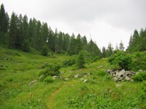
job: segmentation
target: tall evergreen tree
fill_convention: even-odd
[[[18,33],[19,35],[18,26],[18,19],[16,15],[14,14],[16,13],[12,13],[10,22],[9,35],[9,48],[16,48],[16,49],[20,48],[19,39]]]
[[[107,57],[111,56],[113,53],[113,48],[111,43],[108,44],[107,53]]]
[[[104,47],[102,47],[102,57],[106,58],[104,57],[106,57],[106,48]]]
[[[81,35],[79,34],[78,33],[75,43],[74,47],[75,45],[75,53],[78,54],[82,49],[82,48]]]
[[[119,49],[120,51],[124,51],[124,43],[123,45],[122,40],[119,45]]]
[[[49,49],[54,52],[55,50],[55,39],[54,35],[55,35],[52,29],[50,27],[49,29],[48,42]]]
[[[128,49],[128,51],[138,51],[139,50],[139,46],[140,40],[139,34],[137,30],[135,30],[133,34],[130,38]]]
[[[43,48],[48,49],[47,45],[48,41],[49,34],[48,27],[47,23],[43,23],[41,29],[41,33],[40,38],[41,36],[40,40],[41,38],[41,42],[40,42],[42,47],[41,48],[41,49],[45,49]]]
[[[7,36],[9,35],[7,35],[9,23],[9,17],[7,13],[5,11],[3,3],[0,8],[0,40],[1,38],[0,42],[4,43],[8,42],[5,40],[8,40]]]
[[[28,28],[28,19],[26,15],[22,18],[21,28],[22,28],[21,32],[22,42],[22,50],[28,52],[30,49],[30,44],[29,39],[30,39],[28,35],[28,31],[29,33]]]
[[[84,36],[81,38],[82,44],[82,49],[87,51],[88,47],[87,46],[87,41],[86,36]]]
[[[69,34],[64,34],[63,41],[63,50],[66,51],[67,51],[69,45],[69,41],[70,37]]]
[[[81,51],[78,55],[77,62],[76,61],[77,68],[84,68],[85,66],[85,61],[84,56],[82,52]]]
[[[88,51],[91,55],[92,56],[97,56],[101,57],[101,52],[97,45],[96,46],[96,42],[95,44],[91,39],[90,42],[88,44]]]
[[[69,42],[68,50],[68,54],[71,55],[75,54],[76,41],[75,36],[73,33],[72,35]]]

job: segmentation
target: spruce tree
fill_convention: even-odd
[[[122,40],[119,45],[119,49],[120,51],[124,51],[124,43],[123,45]]]
[[[18,35],[18,31],[17,22],[17,15],[16,17],[15,13],[12,13],[10,22],[9,33],[9,48],[18,48],[18,44],[16,44],[20,42],[17,42],[18,38],[17,40]]]
[[[8,37],[8,33],[7,35],[9,23],[9,17],[7,13],[5,11],[3,3],[0,8],[0,40],[1,38],[0,42],[5,43],[7,43]]]
[[[77,68],[84,68],[85,66],[85,61],[84,56],[82,52],[81,51],[78,55],[77,62],[76,61]]]

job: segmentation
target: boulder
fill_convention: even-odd
[[[107,73],[111,76],[112,76],[114,81],[132,81],[131,77],[136,74],[135,72],[127,71],[126,72],[123,68],[122,70],[115,70],[117,71],[113,70],[107,70]]]

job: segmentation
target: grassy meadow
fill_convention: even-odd
[[[106,70],[111,68],[112,66],[108,63],[106,58],[104,58],[92,63],[86,63],[85,68],[80,69],[76,69],[75,65],[63,67],[62,66],[60,70],[61,74],[57,77],[51,77],[52,79],[50,83],[39,80],[39,75],[43,70],[47,68],[48,65],[59,64],[61,67],[63,64],[63,62],[69,59],[76,58],[76,56],[70,57],[66,55],[56,55],[56,54],[48,56],[40,56],[37,52],[27,53],[20,51],[13,50],[4,48],[5,47],[0,47],[0,109],[146,109],[146,85],[143,90],[144,82],[114,82],[110,76],[106,72]]]

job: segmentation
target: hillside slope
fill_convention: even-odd
[[[102,59],[90,64],[88,63],[86,64],[86,68],[80,69],[75,69],[74,64],[73,66],[63,67],[60,69],[61,73],[59,77],[53,77],[51,82],[47,83],[39,80],[39,76],[40,72],[47,68],[48,65],[52,65],[56,63],[61,65],[64,61],[73,58],[65,55],[57,55],[45,57],[41,56],[38,54],[33,54],[4,48],[0,46],[0,75],[1,79],[0,80],[0,109],[47,109],[87,109],[91,108],[96,109],[100,108],[103,109],[107,108],[110,109],[127,109],[125,108],[131,109],[136,108],[145,109],[145,104],[142,98],[142,92],[141,83],[131,82],[114,82],[111,78],[105,71],[111,67],[107,60],[108,59]]]

